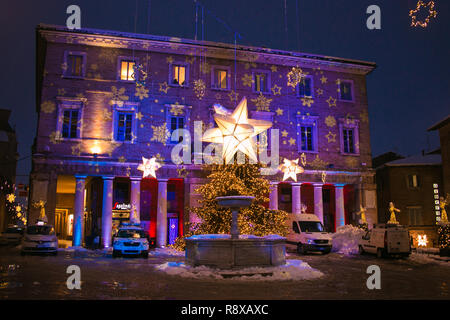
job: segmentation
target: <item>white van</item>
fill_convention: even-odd
[[[359,254],[370,253],[376,254],[378,258],[395,255],[404,256],[409,256],[411,252],[410,237],[409,231],[404,226],[396,224],[381,224],[377,225],[374,225],[374,228],[368,231],[359,241]]]
[[[324,231],[324,228],[321,222],[317,216],[313,214],[289,214],[289,217],[287,221],[290,231],[287,237],[287,243],[296,245],[299,253],[305,254],[309,251],[323,252],[325,254],[329,253],[332,248],[332,239],[330,234]]]

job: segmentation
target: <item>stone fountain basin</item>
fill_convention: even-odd
[[[221,234],[211,234],[207,235],[197,235],[186,238],[186,255],[185,253],[186,264],[193,266],[198,266],[202,265],[224,269],[235,269],[249,267],[263,267],[283,265],[286,263],[285,256],[285,244],[286,238],[276,235],[272,235],[264,237],[259,237],[251,235],[240,235],[238,239],[231,239],[231,235]]]
[[[237,208],[246,207],[250,206],[255,197],[251,196],[224,196],[222,197],[217,197],[216,199],[218,203],[219,206],[233,208]]]

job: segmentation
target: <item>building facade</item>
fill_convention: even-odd
[[[440,140],[440,153],[442,157],[442,165],[443,187],[442,192],[445,199],[447,194],[450,194],[450,115],[449,115],[428,129],[428,131],[438,131]]]
[[[70,31],[62,27],[41,25],[37,29],[37,99],[38,127],[33,152],[33,166],[30,182],[30,203],[44,199],[49,222],[54,223],[60,238],[72,239],[75,246],[88,242],[90,236],[100,234],[103,247],[110,247],[112,227],[121,221],[129,219],[130,210],[136,208],[142,224],[157,241],[157,245],[164,246],[186,231],[187,223],[195,220],[186,208],[198,205],[199,196],[195,190],[207,181],[207,173],[200,164],[189,163],[175,164],[170,154],[178,142],[176,129],[185,128],[194,136],[194,122],[201,121],[203,130],[214,125],[213,106],[219,104],[232,110],[243,97],[248,99],[249,118],[269,120],[280,133],[278,141],[272,141],[271,134],[258,138],[271,149],[273,143],[278,145],[280,158],[301,159],[306,172],[298,176],[298,183],[282,181],[282,172],[266,176],[272,183],[269,207],[300,213],[302,203],[307,206],[307,212],[318,215],[330,232],[340,225],[356,222],[360,205],[367,208],[367,216],[370,224],[377,222],[376,189],[371,162],[366,77],[375,67],[374,63],[293,52],[167,37],[88,29]],[[156,157],[162,166],[157,172],[157,178],[142,178],[142,172],[137,169],[142,159]],[[38,216],[38,210],[30,207],[29,223],[33,223]],[[299,83],[293,82],[299,67],[305,77]]]
[[[390,219],[389,206],[389,202],[394,202],[396,208],[401,211],[395,215],[401,225],[407,226],[412,237],[414,246],[418,247],[418,236],[427,235],[428,247],[437,246],[437,224],[440,220],[440,215],[439,198],[442,194],[443,190],[442,168],[441,155],[437,154],[423,154],[390,161],[380,165],[376,170],[376,175],[379,222],[385,223]]]

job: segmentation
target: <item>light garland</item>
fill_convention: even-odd
[[[415,27],[420,26],[424,28],[427,27],[428,24],[431,18],[435,18],[437,16],[437,12],[434,8],[435,4],[433,0],[429,1],[425,4],[425,2],[421,0],[419,0],[416,5],[416,9],[410,10],[409,15],[411,18],[411,26]],[[417,20],[417,14],[422,8],[423,7],[428,7],[428,14],[424,21]]]

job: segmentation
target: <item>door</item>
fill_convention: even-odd
[[[69,220],[68,209],[57,209],[59,208],[55,209],[55,226],[54,226],[58,239],[67,239],[67,237],[72,235],[72,228],[73,226],[69,224]]]

